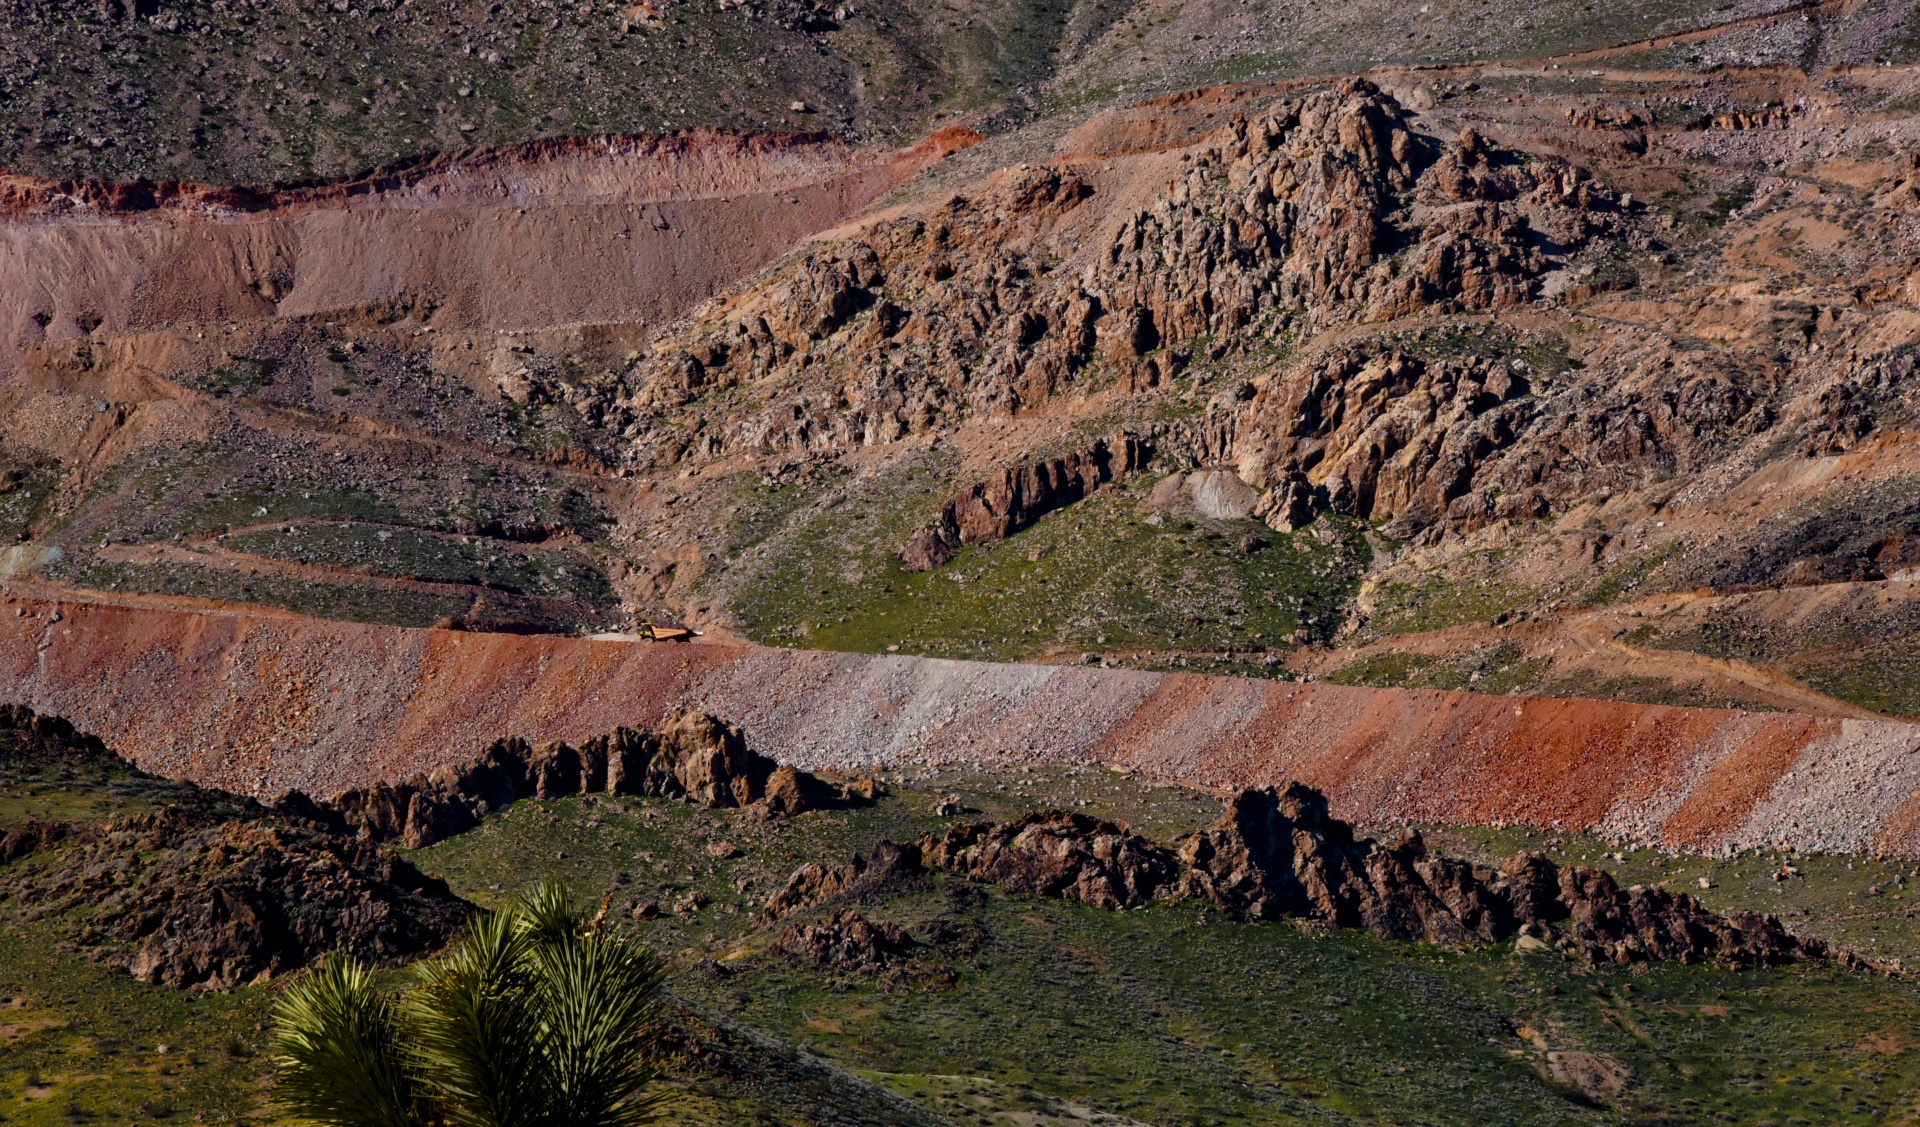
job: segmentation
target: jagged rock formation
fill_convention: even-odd
[[[704,713],[682,710],[671,713],[657,732],[621,728],[573,747],[558,741],[531,748],[519,738],[496,741],[475,761],[439,768],[427,776],[343,792],[322,803],[294,790],[277,803],[281,811],[359,833],[373,841],[398,841],[410,848],[424,847],[470,828],[487,814],[524,798],[548,799],[578,794],[608,794],[672,798],[714,808],[751,808],[768,817],[787,816],[871,799],[872,785],[838,786],[750,751],[737,727]]]
[[[816,967],[869,971],[881,970],[910,955],[919,944],[896,925],[884,920],[870,920],[856,912],[838,909],[816,924],[793,924],[788,926],[769,948],[772,953]]]
[[[1145,467],[1152,450],[1134,434],[1120,432],[1079,451],[1006,470],[949,498],[933,521],[915,532],[900,553],[907,570],[928,570],[948,562],[957,548],[1003,540],[1054,510],[1084,498],[1102,484]]]
[[[1003,886],[1016,893],[1074,900],[1104,909],[1130,908],[1173,893],[1181,872],[1170,852],[1116,825],[1078,813],[1032,813],[1010,823],[972,823],[952,827],[943,838],[922,838],[921,856],[928,867]]]
[[[120,815],[96,824],[29,820],[0,837],[0,899],[35,918],[56,915],[75,917],[74,946],[143,980],[172,986],[225,989],[289,972],[338,950],[375,963],[392,963],[439,948],[464,924],[470,907],[442,882],[373,844],[274,814],[255,802],[132,774],[98,739],[76,733],[66,721],[11,706],[0,711],[0,764],[35,770],[57,763],[83,780],[137,784],[170,799],[152,813]]]
[[[1180,895],[1204,898],[1249,919],[1305,918],[1343,927],[1364,927],[1385,937],[1457,946],[1526,934],[1595,960],[1624,964],[1640,960],[1717,961],[1738,965],[1773,965],[1804,955],[1826,955],[1825,946],[1791,936],[1773,917],[1749,913],[1722,916],[1706,911],[1691,895],[1655,888],[1621,889],[1604,870],[1558,866],[1538,854],[1517,854],[1496,871],[1428,853],[1417,833],[1408,832],[1392,847],[1354,836],[1352,825],[1329,816],[1324,795],[1300,784],[1241,792],[1218,822],[1174,843],[1185,870]]]
[[[1606,227],[1614,198],[1576,171],[1495,151],[1470,131],[1449,147],[1415,134],[1399,104],[1362,79],[1336,90],[1284,103],[1268,115],[1236,119],[1153,204],[1101,225],[1103,246],[1090,256],[1064,235],[1093,190],[1074,174],[1036,166],[1011,170],[987,191],[951,200],[925,217],[889,220],[806,255],[635,367],[625,396],[595,408],[624,424],[636,463],[660,463],[727,450],[808,451],[884,443],[1043,400],[1098,373],[1126,388],[1149,389],[1178,374],[1193,340],[1218,335],[1220,348],[1238,347],[1287,325],[1318,326],[1412,312],[1501,308],[1527,300],[1547,265],[1535,234],[1547,230],[1570,248]],[[710,420],[690,405],[742,384],[767,408]],[[668,417],[696,421],[685,429],[665,427]]]
[[[163,809],[160,814],[115,819],[99,826],[69,827],[55,839],[65,846],[44,865],[23,866],[0,877],[0,891],[36,914],[81,909],[90,920],[74,941],[98,960],[124,968],[140,980],[178,987],[229,989],[304,967],[334,951],[377,963],[393,963],[437,949],[458,933],[469,907],[440,881],[368,843],[277,818],[226,821],[208,827]]]
[[[1256,382],[1256,392],[1235,438],[1242,471],[1270,492],[1261,514],[1278,529],[1288,532],[1318,508],[1370,519],[1400,520],[1415,531],[1445,517],[1535,517],[1545,514],[1545,502],[1536,490],[1502,493],[1496,502],[1464,497],[1481,463],[1513,442],[1541,407],[1528,396],[1527,362],[1473,357],[1423,357],[1408,351],[1358,347],[1338,350],[1284,378]]]
[[[861,902],[878,899],[925,884],[925,870],[919,845],[881,841],[869,856],[854,855],[845,865],[829,865],[811,861],[797,869],[782,888],[769,897],[759,916],[761,922],[773,921],[814,906],[840,901]]]
[[[1710,913],[1690,895],[1657,888],[1620,888],[1604,870],[1559,866],[1539,854],[1517,854],[1497,870],[1428,854],[1418,833],[1408,832],[1394,846],[1356,837],[1350,824],[1330,816],[1322,793],[1296,783],[1237,793],[1220,820],[1166,846],[1086,815],[1054,811],[1030,814],[1010,823],[964,823],[910,845],[880,844],[871,860],[857,858],[847,867],[804,866],[769,901],[761,922],[856,895],[876,898],[901,887],[921,871],[949,872],[1022,894],[1066,899],[1109,910],[1139,907],[1160,900],[1201,900],[1251,921],[1294,919],[1335,927],[1363,927],[1384,938],[1429,942],[1455,948],[1516,939],[1541,948],[1552,946],[1591,961],[1624,965],[1649,959],[1769,967],[1801,958],[1835,955],[1822,942],[1794,937],[1771,915]]]

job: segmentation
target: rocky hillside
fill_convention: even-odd
[[[244,194],[164,185],[108,190],[18,180],[3,238],[19,269],[0,483],[0,577],[14,594],[203,609],[240,605],[362,621],[486,631],[592,633],[664,617],[758,644],[1002,660],[1055,661],[1795,711],[1849,718],[1919,715],[1910,455],[1920,144],[1906,6],[1834,4],[1789,12],[1759,4],[1698,17],[1629,7],[1577,19],[1550,6],[1503,30],[1464,10],[1424,12],[1399,46],[1435,61],[1353,77],[1234,83],[1143,99],[1112,36],[1134,43],[1167,82],[1201,54],[1232,71],[1281,21],[1334,27],[1284,5],[1202,16],[1184,7],[1060,11],[1049,101],[897,152],[745,134],[569,144],[470,155],[337,188]],[[664,19],[765,20],[773,9],[686,5]],[[830,46],[874,15],[847,10],[830,30],[782,30]]]
[[[432,5],[380,0],[290,6],[241,0],[34,0],[9,7],[0,35],[0,167],[54,179],[183,180],[262,186],[338,178],[471,145],[512,145],[547,137],[668,132],[699,127],[832,133],[850,139],[893,141],[957,119],[994,131],[1111,100],[1224,80],[1340,73],[1382,64],[1448,62],[1589,52],[1649,39],[1683,65],[1869,65],[1912,62],[1920,42],[1905,0],[1806,4],[1759,0],[1723,5],[1694,2],[1432,4],[1416,15],[1384,3],[1325,6],[1297,0],[1228,5],[1192,0],[996,0],[959,7],[916,0],[879,6],[811,0],[651,0],[578,6],[519,0]]]
[[[79,735],[65,720],[10,706],[0,709],[0,781],[30,800],[37,792],[57,791],[72,817],[53,820],[8,812],[0,843],[0,894],[28,920],[61,919],[75,948],[144,982],[224,991],[297,971],[336,951],[385,965],[401,962],[442,947],[463,927],[471,908],[441,881],[369,842],[273,813],[246,799],[133,770],[93,736]]]

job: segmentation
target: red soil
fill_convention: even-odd
[[[26,353],[42,343],[166,328],[320,314],[424,297],[434,308],[430,324],[442,330],[518,330],[614,321],[664,324],[871,202],[929,164],[979,137],[951,129],[903,151],[861,150],[824,137],[703,133],[671,137],[612,137],[541,143],[503,152],[470,151],[346,184],[265,193],[175,184],[52,184],[0,176],[0,384],[21,381]]]
[[[1773,844],[1920,855],[1920,726],[1793,715],[1283,683],[1227,678],[762,649],[737,645],[675,645],[401,629],[279,616],[153,610],[97,604],[0,600],[0,699],[67,716],[152,769],[265,796],[294,786],[326,794],[470,756],[498,736],[577,740],[620,724],[655,724],[669,707],[691,704],[737,720],[757,750],[803,766],[845,768],[941,762],[1103,761],[1198,785],[1238,786],[1298,778],[1327,790],[1338,815],[1371,824],[1401,821],[1523,824],[1600,832],[1694,850]]]

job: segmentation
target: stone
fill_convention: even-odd
[[[871,920],[851,910],[836,910],[816,925],[790,924],[768,949],[793,961],[815,967],[857,971],[871,971],[883,969],[910,955],[918,944],[897,926],[887,921]]]
[[[959,873],[977,881],[999,884],[1015,892],[1072,900],[1102,908],[1136,907],[1171,892],[1179,874],[1176,858],[1167,850],[1126,831],[1124,827],[1082,814],[1053,811],[1028,815],[1008,824],[972,823],[950,827],[944,836],[924,835],[918,849],[927,868]]]
[[[143,981],[171,986],[223,990],[291,973],[335,951],[384,965],[416,957],[444,946],[464,926],[471,908],[442,882],[367,841],[258,808],[254,815],[207,823],[170,806],[155,814],[125,816],[97,825],[68,827],[59,837],[68,848],[32,874],[0,873],[0,896],[19,897],[30,879],[34,898],[70,898],[87,906],[88,922],[74,944],[99,962],[124,968]],[[138,879],[127,880],[126,856],[139,854]]]
[[[533,750],[516,738],[494,742],[476,761],[436,769],[430,776],[346,791],[324,802],[291,791],[275,804],[284,815],[359,833],[376,842],[397,840],[410,848],[421,848],[473,827],[480,818],[523,798],[551,799],[578,794],[630,795],[671,798],[717,808],[751,807],[764,817],[781,817],[872,801],[876,790],[871,780],[842,787],[750,751],[737,727],[704,713],[679,711],[669,715],[657,733],[622,728],[584,742],[578,749],[557,741]]]
[[[803,865],[767,903],[761,922],[834,901],[879,899],[914,887],[924,871],[948,872],[1024,895],[1066,899],[1105,909],[1135,908],[1158,900],[1200,900],[1245,921],[1300,919],[1335,927],[1364,928],[1384,938],[1464,948],[1509,941],[1519,950],[1559,949],[1597,964],[1625,965],[1641,961],[1714,962],[1731,966],[1774,966],[1804,958],[1853,957],[1792,935],[1775,918],[1751,913],[1714,914],[1684,893],[1638,887],[1622,890],[1604,870],[1559,866],[1540,854],[1518,853],[1496,869],[1429,854],[1419,833],[1406,830],[1392,846],[1356,835],[1351,825],[1330,815],[1324,794],[1298,783],[1237,792],[1218,821],[1164,846],[1117,825],[1078,813],[1046,810],[1005,823],[979,822],[956,825],[906,846],[887,842],[844,866]]]
[[[1222,469],[1202,469],[1187,476],[1187,489],[1195,509],[1205,516],[1213,519],[1232,520],[1244,519],[1250,516],[1260,501],[1260,493],[1240,479],[1231,471]]]
[[[868,856],[856,855],[845,865],[833,865],[811,862],[797,869],[782,888],[769,897],[759,916],[762,922],[779,919],[798,911],[836,901],[872,899],[925,886],[920,846],[882,841]]]

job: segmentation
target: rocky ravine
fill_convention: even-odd
[[[805,865],[767,902],[763,923],[820,905],[878,900],[926,871],[951,872],[1021,894],[1066,899],[1114,911],[1162,900],[1202,900],[1247,920],[1302,920],[1334,927],[1364,927],[1385,938],[1459,947],[1514,939],[1523,949],[1555,947],[1593,961],[1625,965],[1642,960],[1713,961],[1740,966],[1762,966],[1833,954],[1822,942],[1794,938],[1771,915],[1715,916],[1688,894],[1637,887],[1622,890],[1604,870],[1558,866],[1538,854],[1517,854],[1496,870],[1429,854],[1418,834],[1410,831],[1391,847],[1355,835],[1352,825],[1329,816],[1325,795],[1299,784],[1238,792],[1219,821],[1164,846],[1087,815],[1053,811],[1032,814],[1012,822],[959,824],[906,846],[886,843],[846,866]],[[830,955],[838,947],[851,965],[882,965],[905,950],[899,935],[842,909],[814,928],[788,929],[777,946]]]

